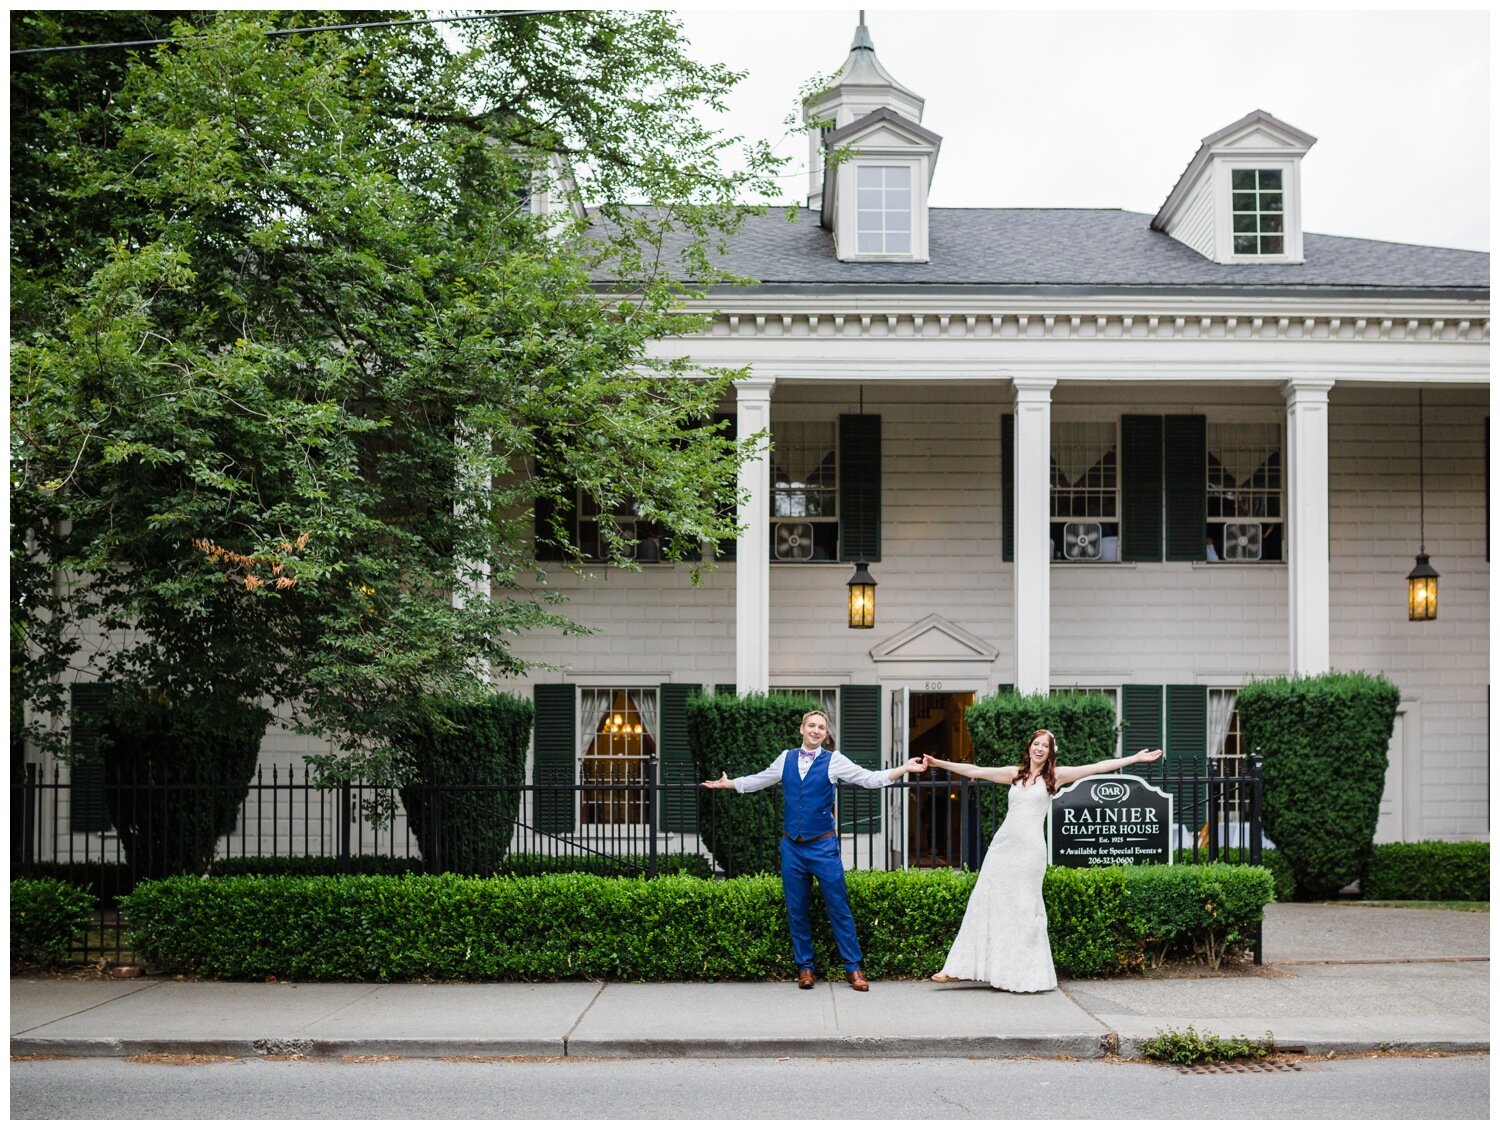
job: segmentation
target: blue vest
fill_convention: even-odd
[[[784,832],[794,840],[807,840],[835,831],[833,814],[835,788],[829,777],[830,751],[821,749],[809,768],[805,779],[800,774],[798,749],[786,750],[782,781],[784,800]]]

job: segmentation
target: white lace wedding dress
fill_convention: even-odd
[[[974,887],[960,927],[939,977],[984,982],[1011,992],[1037,992],[1055,989],[1057,984],[1047,931],[1047,920],[1042,895],[1042,882],[1046,864],[1046,845],[1041,829],[1051,801],[1044,783],[1038,780],[1026,786],[1010,786],[1007,815],[992,841]]]

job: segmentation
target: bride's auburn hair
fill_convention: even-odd
[[[1049,729],[1036,729],[1026,743],[1018,767],[1018,772],[1014,783],[1023,785],[1030,779],[1032,772],[1030,753],[1031,746],[1038,736],[1046,735],[1048,742],[1048,756],[1040,772],[1041,778],[1045,784],[1049,795],[1053,795],[1057,792],[1056,775],[1056,766],[1057,748],[1055,735]]]

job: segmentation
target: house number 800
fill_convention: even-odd
[[[929,681],[924,683],[923,689],[926,691],[942,691],[944,684],[940,681]]]

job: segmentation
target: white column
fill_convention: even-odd
[[[1014,447],[1014,588],[1016,667],[1016,690],[1028,694],[1048,691],[1050,684],[1050,562],[1048,544],[1051,481],[1050,468],[1050,398],[1055,378],[1018,377],[1014,380],[1015,404]]]
[[[1325,378],[1295,378],[1282,387],[1287,406],[1288,524],[1290,672],[1295,675],[1322,674],[1330,669],[1330,588],[1328,476],[1328,394],[1335,381]]]
[[[738,433],[742,438],[764,432],[767,438],[756,455],[742,464],[738,486],[744,498],[737,515],[743,528],[736,546],[736,689],[739,694],[769,690],[769,604],[771,495],[769,441],[773,378],[752,377],[736,381]]]

